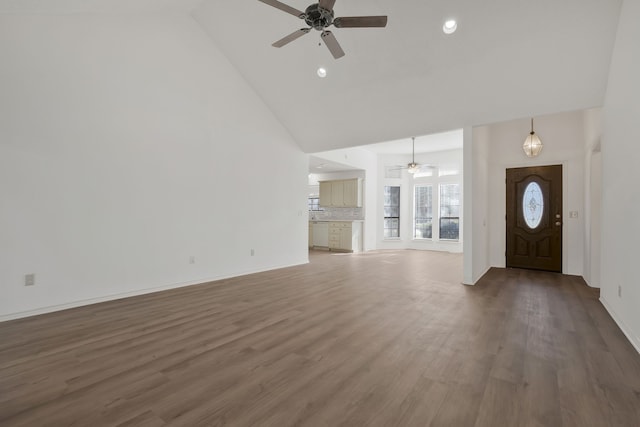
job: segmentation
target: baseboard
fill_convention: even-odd
[[[640,338],[632,333],[630,328],[625,324],[613,309],[609,303],[601,296],[599,300],[623,333],[639,354],[640,352]]]
[[[485,268],[484,272],[480,274],[477,278],[473,279],[473,277],[472,276],[472,281],[468,283],[467,282],[463,280],[462,284],[468,286],[475,286],[480,279],[482,279],[483,276],[487,274],[487,272],[494,266],[489,266]]]
[[[237,277],[291,267],[308,264],[308,260],[302,262],[263,269],[253,270],[210,278],[204,278],[191,281],[164,285],[127,292],[76,301],[29,310],[18,312],[0,315],[0,322],[13,320],[60,311],[115,300],[142,295],[174,289],[222,280]]]

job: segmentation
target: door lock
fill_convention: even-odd
[[[554,224],[557,226],[561,226],[563,224],[559,221],[558,221]]]

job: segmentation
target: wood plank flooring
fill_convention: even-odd
[[[422,426],[640,426],[640,358],[599,303],[597,291],[587,287],[581,278],[534,271],[493,269],[474,288],[461,285],[462,255],[417,251],[384,251],[359,254],[311,253],[311,264],[68,310],[0,324],[0,426]]]

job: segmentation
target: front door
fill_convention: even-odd
[[[531,167],[507,169],[506,174],[506,266],[510,267],[562,272],[562,165]]]

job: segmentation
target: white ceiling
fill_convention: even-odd
[[[458,149],[462,149],[463,145],[463,131],[461,129],[452,131],[415,137],[415,153],[426,153]],[[377,154],[391,154],[412,155],[413,146],[411,138],[403,138],[403,139],[380,143],[362,146],[362,148],[373,152]]]
[[[151,13],[162,12],[185,13],[191,12],[203,0],[0,0],[0,13],[58,14],[106,13],[113,14],[136,13]]]
[[[216,1],[205,0],[194,13],[195,18],[306,152],[314,152],[406,138],[513,119],[593,107],[602,105],[621,0],[494,0],[488,1],[466,0],[336,0],[335,16],[389,15],[388,27],[381,29],[333,29],[347,55],[334,61],[315,30],[281,49],[271,48],[271,43],[305,25],[297,18],[255,0]],[[441,30],[444,18],[455,17],[459,23],[457,33],[447,36]],[[304,11],[310,0],[285,0],[287,4]],[[328,78],[318,79],[315,71],[321,65],[328,69]]]
[[[281,49],[271,47],[272,42],[305,25],[299,19],[255,0],[0,0],[0,13],[66,14],[71,13],[190,13],[306,152],[310,153],[387,141],[407,139],[414,135],[423,135],[513,119],[602,106],[621,0],[494,0],[488,1],[466,0],[337,0],[335,7],[336,16],[389,15],[388,27],[381,29],[333,29],[347,55],[334,61],[315,30]],[[448,36],[441,31],[443,20],[454,16],[459,22],[457,33]],[[304,10],[311,0],[284,0],[291,6]],[[329,77],[319,80],[315,71],[321,65],[327,68]]]
[[[358,170],[358,169],[349,165],[343,164],[318,157],[311,155],[309,158],[309,172],[319,174],[324,173],[341,172],[343,171]]]

